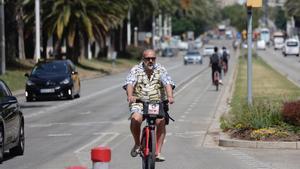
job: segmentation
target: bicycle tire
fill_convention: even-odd
[[[147,155],[145,154],[146,144],[146,130],[144,127],[141,140],[142,154],[141,156],[142,160],[142,168],[145,169],[150,169],[149,164],[149,163],[146,157]]]
[[[150,143],[152,144],[149,144],[150,154],[149,152],[149,157],[150,169],[155,169],[155,162],[156,158],[155,160],[156,148],[156,143],[155,130],[150,130]]]

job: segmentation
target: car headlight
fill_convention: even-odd
[[[36,84],[30,80],[27,80],[26,85],[31,86]]]
[[[70,79],[68,78],[64,79],[64,80],[59,83],[61,84],[69,84],[70,83]]]

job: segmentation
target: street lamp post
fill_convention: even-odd
[[[0,9],[0,24],[1,22],[0,31],[0,45],[1,65],[0,73],[1,75],[5,73],[6,68],[5,59],[5,22],[4,5],[4,0],[1,0]]]
[[[35,44],[36,42],[35,51],[35,60],[37,63],[40,58],[40,2],[39,0],[35,0],[35,24],[36,30],[35,37],[36,35],[35,39],[36,41]]]

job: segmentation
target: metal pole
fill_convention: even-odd
[[[248,43],[248,58],[247,69],[248,87],[248,105],[252,105],[252,8],[250,7],[249,6],[247,10],[248,18],[248,33],[247,37]]]
[[[36,42],[35,42],[36,44],[35,51],[36,49],[35,54],[35,60],[37,63],[40,58],[40,4],[39,0],[35,0],[35,20],[36,32],[35,36],[36,34]]]
[[[127,19],[128,19],[127,24],[127,45],[130,46],[131,44],[131,17],[130,10],[128,10],[128,14]]]
[[[151,41],[152,45],[151,44],[152,48],[153,49],[155,50],[156,49],[155,40],[155,31],[156,27],[155,20],[155,15],[153,12],[152,17],[152,37]]]
[[[0,30],[0,49],[1,53],[0,51],[1,57],[1,66],[0,73],[1,75],[5,74],[6,66],[5,49],[5,21],[4,4],[4,0],[1,0],[0,9],[0,19],[1,23]]]

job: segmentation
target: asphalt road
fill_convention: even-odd
[[[26,103],[24,98],[19,98],[25,117],[25,125],[26,143],[24,156],[10,157],[8,153],[5,154],[5,161],[0,165],[0,169],[62,169],[68,166],[80,165],[91,168],[90,151],[93,147],[101,145],[109,146],[112,151],[112,159],[109,169],[141,169],[141,159],[130,157],[129,152],[133,144],[132,138],[129,131],[128,110],[128,104],[126,100],[125,91],[121,89],[128,71],[119,74],[100,78],[82,81],[82,90],[80,99],[61,101],[47,101]],[[217,93],[211,82],[211,73],[208,67],[208,58],[205,58],[203,65],[183,65],[182,54],[172,58],[159,58],[158,61],[165,65],[177,85],[175,92],[175,102],[171,107],[171,115],[176,121],[167,127],[168,132],[163,149],[163,154],[166,158],[165,162],[157,163],[157,168],[182,169],[242,169],[263,168],[268,169],[278,166],[284,169],[272,156],[261,158],[266,151],[260,150],[223,148],[217,146],[215,140],[216,134],[208,132],[216,118],[218,113],[223,113],[224,100],[228,97],[225,90],[230,82],[236,60],[233,50],[231,50],[229,73],[223,78],[224,84]],[[292,162],[290,166],[300,166],[296,162],[288,159],[299,152],[293,151],[284,156],[285,162]],[[225,42],[211,42],[220,46],[232,44],[229,41]],[[268,154],[279,153],[275,150],[271,150]]]

